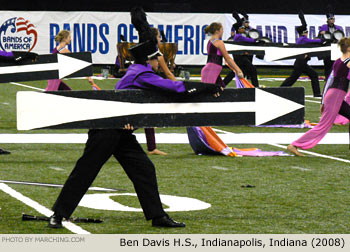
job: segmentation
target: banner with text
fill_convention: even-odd
[[[46,54],[52,51],[56,45],[54,38],[59,31],[65,29],[71,31],[72,39],[71,44],[67,47],[73,52],[91,51],[94,64],[114,64],[117,54],[116,46],[122,34],[129,42],[138,42],[138,33],[131,23],[130,14],[126,12],[60,12],[16,11],[0,11],[0,50],[10,51],[12,50],[31,51],[41,54]],[[222,22],[224,29],[224,40],[230,36],[231,27],[234,21],[231,14],[167,13],[157,13],[151,12],[147,13],[148,21],[151,25],[164,31],[168,42],[177,43],[178,47],[175,63],[179,65],[204,65],[206,61],[206,49],[204,28],[212,22]],[[261,30],[262,35],[271,38],[274,42],[295,43],[297,36],[295,29],[300,23],[297,15],[249,14],[251,27]],[[310,38],[317,36],[319,27],[327,21],[325,15],[305,15],[308,26]],[[346,35],[350,36],[350,16],[344,15],[336,15],[336,24],[342,26]],[[258,65],[288,65],[293,64],[294,60],[268,62],[254,58],[254,63]],[[310,64],[321,65],[322,61],[313,58]]]

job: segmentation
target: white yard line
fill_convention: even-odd
[[[350,163],[350,160],[338,158],[336,157],[325,155],[313,152],[303,150],[299,150],[300,152],[311,155],[320,157],[334,160],[347,163]],[[287,149],[287,147],[279,144],[273,143],[271,143],[273,141],[270,141],[270,143],[268,143],[265,144],[269,145],[285,149]],[[231,132],[220,130],[220,132],[226,132],[227,134],[236,135],[236,134]],[[213,130],[217,131],[217,129],[213,128]],[[347,132],[346,134],[348,135]]]
[[[50,217],[53,213],[52,211],[33,200],[25,196],[3,183],[0,183],[0,189],[9,195],[25,204],[33,208],[40,213],[48,217]],[[73,223],[65,221],[61,222],[65,228],[76,234],[89,234],[91,233],[87,231],[78,226]]]
[[[63,171],[65,170],[59,167],[55,167],[51,166],[48,168],[51,169],[59,171]]]
[[[14,144],[31,143],[66,144],[85,144],[88,137],[86,133],[68,133],[64,134],[0,134],[0,144],[7,143]],[[236,133],[215,129],[218,132],[223,134],[218,134],[221,139],[227,144],[267,144],[271,143],[288,144],[301,136],[305,133]],[[185,133],[156,133],[156,140],[158,144],[189,144],[188,135]],[[349,142],[348,133],[328,133],[321,141],[319,144],[348,144]],[[146,143],[146,138],[144,133],[134,133],[140,143]]]
[[[289,168],[296,169],[302,171],[310,171],[311,169],[301,167],[297,166],[292,166]]]
[[[311,155],[324,158],[330,159],[342,162],[349,163],[350,163],[350,160],[344,159],[339,158],[327,155],[320,154],[315,152],[306,151],[304,150],[298,149],[299,151],[300,152]],[[270,143],[270,145],[285,149],[287,149],[287,147],[282,145],[276,144],[274,144]]]
[[[316,101],[310,100],[305,99],[306,102],[315,103],[316,103],[320,104],[321,102],[320,101]]]
[[[312,95],[305,95],[306,98],[310,98],[317,99],[321,100],[321,97],[315,97]]]
[[[32,89],[41,91],[45,91],[45,89],[38,88],[31,86],[18,83],[12,82],[8,83],[10,84],[20,86]]]
[[[212,166],[213,169],[222,170],[226,170],[224,171],[229,170],[228,168],[216,166]]]

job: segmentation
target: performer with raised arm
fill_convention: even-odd
[[[77,162],[72,172],[64,185],[60,194],[53,207],[54,215],[50,216],[49,227],[54,228],[58,228],[62,227],[62,218],[68,219],[71,215],[107,160],[113,155],[121,165],[132,182],[144,213],[146,220],[152,220],[152,226],[159,227],[185,227],[185,224],[177,222],[172,219],[165,213],[160,199],[157,182],[155,167],[132,133],[133,128],[127,124],[124,129],[91,129],[88,133],[88,139],[82,156]],[[218,85],[195,82],[172,81],[168,79],[164,79],[156,74],[152,69],[157,67],[160,53],[157,46],[157,40],[151,31],[145,15],[141,15],[142,19],[137,21],[139,25],[136,27],[140,35],[142,34],[146,40],[129,49],[136,63],[130,66],[125,74],[116,85],[115,89],[150,89],[167,92],[193,94],[200,92],[218,93],[222,88]],[[131,15],[133,18],[143,12],[142,8],[133,8]]]
[[[311,59],[307,54],[301,55],[297,57],[294,63],[293,73],[287,78],[284,81],[281,85],[281,87],[286,87],[291,86],[295,83],[302,73],[307,74],[310,78],[314,97],[321,97],[320,84],[319,85],[318,75],[316,71],[310,66],[306,63]],[[300,36],[297,40],[296,44],[305,44],[316,43],[320,44],[324,42],[320,39],[310,39],[306,36],[308,36],[308,31],[306,22],[304,16],[304,14],[301,10],[299,13],[299,18],[301,21],[302,25],[297,27],[297,31]]]
[[[343,55],[338,59],[337,59],[333,65],[333,76],[328,79],[326,87],[324,89],[323,98],[321,107],[322,117],[317,125],[287,147],[288,150],[298,156],[305,156],[299,152],[297,148],[304,149],[310,149],[317,145],[329,131],[333,125],[338,113],[344,116],[345,118],[350,119],[350,106],[343,100],[349,87],[349,81],[348,76],[350,65],[350,38],[344,38],[337,42]]]

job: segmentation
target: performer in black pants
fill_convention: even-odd
[[[330,32],[332,35],[336,30],[340,30],[343,31],[343,29],[341,26],[335,25],[335,16],[331,6],[327,6],[328,8],[328,10],[326,14],[327,19],[327,23],[322,25],[319,29],[319,36],[322,35],[323,35],[327,32]],[[324,70],[326,81],[332,70],[332,68],[334,61],[332,61],[330,56],[326,56],[323,58],[324,66]]]
[[[117,159],[133,184],[145,216],[146,220],[152,220],[152,225],[159,227],[185,227],[185,223],[180,223],[173,220],[164,212],[160,199],[158,189],[155,168],[153,164],[141,147],[132,133],[132,126],[126,125],[125,129],[93,129],[89,131],[88,138],[83,155],[77,162],[72,172],[66,182],[52,209],[54,213],[49,220],[49,227],[54,228],[62,228],[62,218],[68,219],[78,205],[81,199],[88,189],[104,164],[112,155]],[[132,10],[132,17],[147,23],[143,27],[143,35],[149,39],[131,48],[130,51],[135,60],[135,64],[130,66],[125,74],[116,85],[116,89],[153,89],[166,91],[176,93],[186,93],[191,94],[203,91],[217,94],[221,89],[219,85],[194,82],[173,81],[169,79],[164,79],[157,75],[152,69],[158,69],[158,56],[161,55],[157,46],[157,39],[152,34],[145,15],[141,15],[141,18],[135,16],[140,14],[140,9]],[[139,25],[134,26],[140,32]]]
[[[235,54],[234,59],[239,67],[242,69],[243,73],[249,77],[250,77],[252,83],[255,87],[259,87],[259,84],[257,76],[257,72],[256,68],[252,63],[252,55],[249,55],[247,51],[244,55],[236,55]],[[256,43],[256,40],[248,37],[244,36],[245,32],[245,28],[243,24],[238,30],[238,31],[234,37],[234,41],[238,42],[255,43]]]
[[[320,90],[320,87],[317,72],[311,67],[307,63],[311,58],[307,55],[302,55],[297,57],[294,63],[294,68],[292,73],[280,86],[283,87],[291,86],[295,83],[302,73],[307,74],[310,78],[314,97],[322,97]],[[303,25],[297,27],[297,31],[300,36],[297,40],[296,44],[321,43],[324,42],[320,39],[310,39],[307,37],[308,33],[307,26],[304,16],[303,12],[299,12],[299,17]]]
[[[158,220],[160,226],[179,227],[184,227],[184,223],[178,223],[170,219],[163,210],[159,196],[156,177],[155,167],[136,139],[131,130],[119,129],[99,129],[88,131],[88,139],[82,156],[77,162],[75,167],[66,182],[52,209],[55,213],[50,219],[49,226],[54,228],[61,227],[62,217],[69,218],[107,160],[113,155],[121,165],[133,183],[145,216],[147,220],[153,219],[153,225],[157,224]]]

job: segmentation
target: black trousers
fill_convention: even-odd
[[[319,81],[317,72],[311,67],[307,64],[308,59],[301,58],[297,58],[294,63],[294,68],[292,74],[286,79],[284,81],[281,85],[281,87],[286,86],[291,86],[295,83],[302,73],[304,73],[310,77],[311,81],[312,88],[314,96],[319,96],[321,95]]]
[[[244,74],[246,76],[251,79],[252,84],[256,87],[259,87],[259,84],[257,76],[257,72],[256,68],[252,63],[252,56],[248,55],[236,55],[235,54],[234,59],[236,63],[240,68]]]
[[[329,56],[328,56],[323,59],[324,65],[324,72],[326,80],[328,79],[328,77],[330,74],[332,70],[332,68],[334,61],[331,61],[331,57]]]
[[[350,120],[350,105],[348,104],[344,101],[343,101],[339,111],[339,114]]]
[[[131,131],[118,129],[107,129],[105,130],[90,130],[88,133],[88,139],[82,156],[77,162],[73,170],[64,185],[52,209],[55,213],[64,217],[69,218],[92,183],[106,161],[113,155],[119,162],[132,182],[143,210],[146,220],[164,216],[165,214],[160,200],[156,176],[155,167],[142,148]]]

